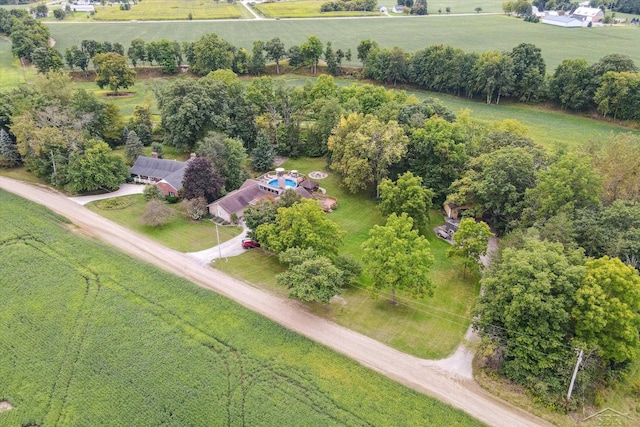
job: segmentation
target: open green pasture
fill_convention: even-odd
[[[224,0],[216,2],[212,0],[145,0],[131,5],[131,10],[120,10],[118,4],[97,5],[95,14],[92,19],[100,21],[158,20],[187,20],[190,13],[193,20],[202,19],[219,19],[250,18],[251,16],[241,4],[231,4]]]
[[[472,118],[489,123],[506,119],[515,119],[527,127],[531,138],[537,143],[551,150],[570,149],[576,149],[590,141],[608,137],[609,135],[629,132],[640,136],[640,130],[611,122],[598,120],[579,114],[574,114],[551,108],[547,108],[543,105],[527,105],[514,102],[503,102],[498,105],[488,105],[482,100],[472,100],[465,98],[410,88],[398,87],[395,90],[403,90],[419,99],[436,98],[457,115],[464,110],[470,110]],[[312,77],[304,77],[293,75],[285,75],[276,78],[292,86],[304,86],[308,81],[315,83],[316,79]],[[335,79],[337,86],[347,86],[355,83],[352,79]],[[355,84],[365,84],[360,81]]]
[[[540,106],[519,104],[515,102],[496,105],[488,105],[484,102],[455,97],[443,94],[412,90],[406,91],[422,99],[428,97],[438,98],[446,106],[456,114],[466,109],[471,110],[471,116],[482,121],[491,122],[509,119],[514,119],[525,125],[529,131],[529,135],[536,143],[554,151],[565,149],[576,150],[589,141],[605,138],[612,134],[627,133],[640,134],[637,128],[632,128],[614,123],[593,119],[587,116],[565,112]]]
[[[325,12],[320,12],[320,7],[325,2],[316,0],[295,0],[287,1],[283,1],[264,3],[256,3],[254,7],[264,16],[270,18],[277,18],[275,17],[287,18],[327,17],[325,18],[352,16],[377,16],[382,14],[376,10],[368,12],[362,11],[347,11]]]
[[[192,221],[183,211],[180,203],[171,205],[175,212],[171,221],[163,226],[153,227],[145,225],[140,221],[145,209],[146,203],[142,195],[132,195],[92,202],[87,205],[89,209],[111,220],[148,237],[170,248],[183,252],[191,252],[203,250],[218,245],[215,223],[206,220],[200,221]],[[238,235],[241,231],[241,227],[233,226],[218,226],[220,241],[222,243]]]
[[[15,408],[0,413],[0,426],[40,425],[76,426],[111,425],[134,426],[181,425],[321,426],[342,425],[481,425],[467,415],[398,384],[350,360],[285,329],[227,299],[72,232],[73,226],[66,220],[37,205],[0,191],[0,245],[3,255],[0,259],[0,335],[0,399],[10,402]]]
[[[9,89],[32,80],[35,73],[32,68],[23,69],[18,59],[13,57],[11,50],[11,43],[3,37],[0,37],[0,90]]]
[[[356,47],[362,39],[374,39],[383,47],[399,46],[410,52],[425,48],[430,45],[443,43],[468,51],[482,52],[490,49],[509,50],[523,42],[533,43],[540,47],[550,73],[561,61],[568,58],[584,58],[591,63],[612,52],[613,45],[616,53],[625,53],[640,65],[640,29],[630,26],[566,29],[548,25],[527,23],[515,18],[502,15],[447,16],[443,14],[420,17],[341,18],[337,19],[307,20],[298,19],[210,22],[67,23],[49,23],[52,36],[57,42],[56,47],[62,51],[73,44],[78,44],[84,39],[119,42],[128,48],[132,39],[141,38],[148,41],[166,38],[179,41],[194,41],[204,33],[214,32],[236,46],[251,49],[254,40],[267,40],[278,36],[288,47],[303,43],[308,35],[317,35],[323,42],[332,41],[334,49],[352,49],[356,63]]]
[[[452,263],[444,254],[449,244],[429,233],[431,248],[435,261],[430,277],[436,286],[433,297],[414,300],[401,296],[402,305],[390,306],[386,293],[376,300],[362,287],[369,280],[365,275],[358,286],[345,289],[341,296],[333,300],[329,308],[321,304],[312,304],[307,307],[313,312],[403,351],[425,358],[442,358],[452,353],[462,340],[470,321],[470,311],[478,294],[477,278],[461,279],[458,266]],[[339,206],[328,216],[347,232],[341,252],[361,260],[361,244],[368,236],[368,232],[374,225],[385,223],[374,201],[365,196],[348,194],[339,185],[336,175],[330,172],[328,177],[318,181],[328,194],[337,198]],[[288,291],[276,284],[275,276],[285,270],[275,256],[259,250],[253,250],[224,262],[216,262],[215,267],[247,282],[284,295]],[[324,159],[296,159],[285,162],[283,167],[307,174],[312,171],[325,169]],[[432,215],[433,226],[443,223],[441,215],[434,211]]]

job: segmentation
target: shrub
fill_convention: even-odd
[[[142,222],[146,225],[153,227],[164,225],[170,222],[173,216],[173,210],[166,205],[162,200],[155,199],[148,202],[146,209],[142,217]]]
[[[145,200],[149,201],[154,199],[158,199],[159,200],[163,198],[163,194],[161,190],[155,185],[151,184],[147,185],[146,185],[143,192],[143,196]]]
[[[208,214],[208,211],[206,199],[200,197],[195,199],[185,200],[184,203],[185,211],[190,218],[194,220],[199,220]]]

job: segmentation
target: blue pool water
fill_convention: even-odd
[[[286,188],[296,188],[296,182],[290,179],[285,179],[286,183],[285,184]],[[277,178],[272,180],[268,182],[269,185],[274,187],[278,187],[278,182]]]

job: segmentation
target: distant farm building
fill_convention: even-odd
[[[580,21],[588,24],[589,22],[596,23],[600,22],[604,17],[604,12],[599,8],[585,7],[581,6],[576,9],[571,16],[571,17]]]
[[[577,19],[567,16],[562,16],[546,15],[539,20],[544,24],[546,24],[568,28],[574,28],[583,26],[583,22]]]

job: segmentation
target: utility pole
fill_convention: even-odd
[[[567,401],[569,401],[570,400],[573,389],[579,366],[582,361],[583,354],[583,350],[581,349],[580,349],[575,367],[572,378],[570,384],[567,396]]]

